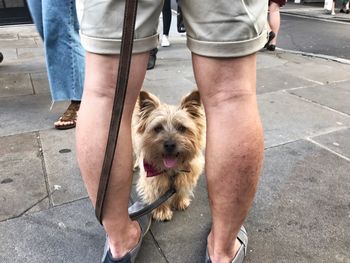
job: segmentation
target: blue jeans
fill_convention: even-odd
[[[75,0],[28,0],[28,4],[32,17],[44,44],[48,76],[51,94],[53,101],[74,100],[80,101],[82,96],[84,79],[84,68],[85,52],[80,43],[79,32],[79,28],[75,4]]]

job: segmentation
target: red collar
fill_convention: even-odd
[[[150,163],[146,162],[148,161],[143,160],[143,163],[144,169],[147,175],[145,176],[148,177],[154,177],[162,174],[167,171],[165,170],[159,170]],[[191,171],[189,170],[178,170],[177,172],[189,173]]]
[[[159,170],[151,164],[144,160],[143,159],[143,163],[144,169],[147,174],[146,178],[147,177],[152,177],[157,176],[163,173],[164,171],[165,170],[161,171]]]

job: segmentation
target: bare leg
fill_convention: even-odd
[[[335,11],[336,1],[333,1],[332,6],[331,15],[335,15]]]
[[[87,53],[86,58],[86,74],[84,91],[80,108],[78,115],[77,128],[77,150],[78,160],[81,171],[88,193],[93,205],[95,205],[98,186],[105,150],[114,96],[117,71],[119,59],[117,56]],[[110,180],[104,208],[103,225],[109,237],[110,246],[113,257],[118,258],[124,255],[138,243],[140,236],[140,229],[138,223],[130,220],[127,212],[132,176],[131,118],[135,103],[144,79],[149,53],[144,53],[133,56],[129,83],[120,130],[118,142]]]
[[[274,38],[270,43],[271,44],[276,45],[278,32],[279,32],[280,24],[280,8],[278,4],[273,2],[272,1],[269,7],[269,25],[271,30],[275,33],[275,37]]]
[[[196,80],[198,85],[206,112],[207,124],[206,170],[210,206],[212,213],[212,228],[208,238],[208,246],[209,254],[213,263],[223,262],[227,263],[234,257],[240,245],[236,238],[238,232],[248,212],[255,194],[263,157],[263,134],[256,101],[256,55],[239,58],[216,59],[193,55],[193,61]]]

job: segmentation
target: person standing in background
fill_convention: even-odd
[[[68,108],[54,125],[58,129],[68,129],[76,127],[77,110],[79,110],[83,89],[85,61],[85,52],[80,43],[79,32],[79,27],[76,10],[75,0],[62,0],[58,1],[48,0],[27,0],[31,15],[44,44],[46,63],[51,95],[53,102],[70,100],[71,102]]]
[[[267,43],[265,46],[266,49],[270,51],[274,51],[276,47],[277,42],[277,38],[280,26],[280,7],[284,6],[286,4],[286,0],[269,0],[269,9],[268,20],[269,34],[269,38]]]
[[[172,16],[171,5],[171,1],[169,0],[164,0],[164,3],[162,11],[163,25],[163,34],[161,42],[161,46],[163,47],[167,47],[170,46],[170,43],[168,38],[171,24]]]
[[[344,13],[349,14],[349,0],[343,0],[342,3],[342,8],[340,9],[340,13]]]
[[[162,11],[163,29],[163,33],[160,46],[164,47],[169,47],[170,43],[168,38],[172,19],[171,2],[170,0],[164,0],[163,8]],[[158,48],[155,48],[150,51],[150,55],[147,67],[148,71],[149,70],[154,68],[156,63]]]
[[[335,14],[336,1],[334,0],[333,0],[332,4],[331,15],[334,16]]]

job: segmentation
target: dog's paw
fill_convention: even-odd
[[[184,210],[188,208],[190,204],[191,200],[188,198],[176,198],[174,201],[174,207],[175,209],[183,211]]]
[[[171,220],[173,215],[173,211],[167,206],[161,206],[157,208],[152,212],[153,219],[157,220],[158,221],[167,221]]]

